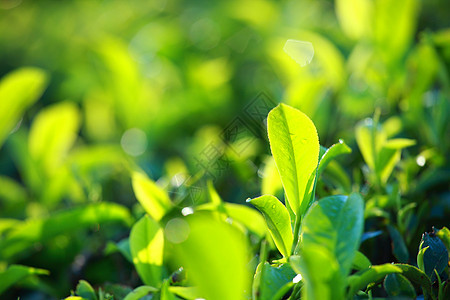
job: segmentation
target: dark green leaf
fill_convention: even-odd
[[[91,285],[86,281],[84,280],[80,280],[76,288],[76,295],[80,296],[84,299],[91,300],[97,300],[97,297],[95,291]]]
[[[416,299],[416,293],[414,288],[409,280],[401,274],[397,274],[393,273],[387,275],[384,281],[384,287],[387,293],[391,297],[403,297],[412,299]]]
[[[423,256],[423,261],[425,272],[432,282],[437,280],[436,276],[434,272],[435,268],[439,275],[444,271],[448,264],[449,260],[449,255],[447,250],[445,246],[441,240],[437,236],[433,234],[424,233],[422,237],[422,241],[419,250],[428,247]]]

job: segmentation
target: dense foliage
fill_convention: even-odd
[[[450,234],[450,10],[446,1],[395,0],[276,1],[259,0],[196,2],[168,1],[31,1],[9,0],[0,3],[0,298],[5,299],[206,299],[369,299],[374,297],[450,299],[449,268]],[[292,59],[292,49],[284,45],[290,39],[311,42],[313,57],[303,60]]]

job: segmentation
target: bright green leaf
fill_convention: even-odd
[[[144,216],[134,225],[131,231],[129,240],[131,253],[133,260],[133,262],[140,277],[145,284],[157,287],[161,286],[164,243],[164,236],[162,228],[160,227],[158,223],[148,216]]]
[[[368,268],[372,265],[370,261],[364,254],[359,251],[356,251],[354,259],[352,265],[353,269],[359,270],[363,270]]]
[[[378,265],[372,266],[365,270],[360,271],[348,277],[348,283],[350,288],[349,295],[352,296],[359,290],[366,288],[370,283],[376,283],[382,280],[387,274],[396,273],[400,273],[403,271],[398,267],[391,264],[384,264],[382,265]]]
[[[190,232],[186,240],[178,244],[174,244],[175,252],[175,256],[179,263],[185,268],[187,273],[193,284],[198,287],[198,291],[205,299],[218,300],[243,299],[245,293],[250,293],[250,283],[251,275],[248,269],[249,251],[245,235],[229,224],[223,221],[213,217],[212,213],[204,212],[197,212],[186,217]]]
[[[138,200],[145,210],[154,220],[159,221],[168,211],[171,208],[172,204],[169,197],[166,192],[156,185],[156,183],[142,173],[138,172],[134,172],[132,176],[132,183],[134,192]]]
[[[19,121],[26,109],[36,102],[43,92],[47,84],[48,76],[43,70],[36,68],[21,68],[6,75],[0,82],[0,148],[6,138],[14,128]]]
[[[49,272],[47,270],[39,269],[34,268],[20,265],[10,265],[6,270],[0,273],[0,295],[7,289],[17,282],[31,275],[49,275]]]
[[[308,207],[313,197],[312,193],[317,169],[319,152],[319,142],[316,129],[312,121],[303,112],[284,104],[280,104],[269,113],[268,118],[268,132],[271,150],[278,169],[289,204],[293,211],[297,214],[303,215]]]
[[[291,256],[289,260],[293,268],[297,273],[301,274],[303,283],[302,298],[308,300],[321,299],[325,300],[330,299],[340,299],[344,297],[345,283],[344,279],[340,274],[338,263],[334,257],[333,253],[329,252],[326,248],[317,245],[313,245],[308,247],[303,248],[300,256]]]
[[[263,215],[266,221],[267,226],[276,245],[281,254],[285,257],[289,257],[292,246],[293,237],[289,213],[284,205],[275,197],[271,195],[264,195],[247,201],[255,206]]]
[[[332,160],[336,157],[343,154],[351,153],[351,148],[348,147],[343,140],[339,140],[339,143],[337,143],[333,145],[329,148],[326,151],[320,159],[317,173],[318,177],[323,171],[331,160]]]
[[[259,276],[261,276],[260,280],[260,284],[258,300],[269,300],[273,299],[277,292],[281,289],[288,283],[292,282],[292,279],[297,275],[293,270],[289,264],[283,264],[279,266],[272,266],[267,262],[265,262],[263,268],[262,266]]]
[[[42,109],[34,119],[31,127],[28,140],[29,144],[29,151],[34,160],[40,163],[42,168],[47,172],[51,172],[62,163],[77,137],[80,124],[80,114],[79,110],[75,104],[71,102],[62,102]]]
[[[176,295],[185,299],[192,300],[202,298],[200,294],[199,293],[198,288],[194,287],[174,286],[170,286],[169,289],[169,291]]]
[[[141,286],[137,288],[136,288],[125,297],[124,300],[138,300],[147,295],[158,292],[159,290],[151,286]]]

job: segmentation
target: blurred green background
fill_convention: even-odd
[[[68,228],[64,234],[50,234],[44,238],[41,231],[24,246],[8,243],[7,232],[24,219],[38,220],[60,210],[88,203],[118,203],[131,209],[133,217],[143,213],[133,196],[129,170],[138,166],[180,201],[180,207],[202,201],[203,178],[210,176],[222,197],[230,202],[243,203],[246,197],[258,196],[270,153],[263,122],[253,119],[248,110],[257,107],[264,113],[281,101],[304,111],[316,124],[321,145],[328,147],[342,138],[354,151],[325,173],[318,189],[319,196],[360,190],[365,196],[369,209],[366,227],[376,229],[399,208],[387,200],[393,189],[399,190],[404,204],[415,203],[407,223],[400,230],[411,253],[415,253],[421,231],[448,224],[450,213],[450,173],[449,158],[450,136],[450,6],[448,1],[390,0],[284,1],[255,0],[209,1],[42,1],[0,0],[0,117],[0,179],[0,245],[11,250],[0,252],[0,262],[24,264],[51,270],[50,278],[25,282],[22,286],[38,288],[44,293],[13,291],[35,300],[46,295],[65,296],[79,278],[87,278],[93,285],[108,282],[136,283],[137,277],[119,255],[100,255],[108,240],[118,241],[128,235],[130,217],[104,216],[105,221],[121,220],[125,222],[96,228],[97,220],[80,224],[85,229]],[[414,139],[416,144],[402,151],[402,157],[393,160],[393,172],[385,182],[375,184],[354,137],[357,122],[369,122],[377,110],[387,136]],[[282,50],[287,39],[310,41],[316,53],[310,65],[301,67]],[[211,174],[199,164],[212,144],[224,164]],[[380,261],[389,260],[389,250],[373,254]],[[241,125],[237,139],[234,130],[235,121]],[[390,247],[389,235],[380,241]],[[184,184],[186,179],[194,177],[195,184]],[[260,108],[261,98],[267,105]],[[206,163],[217,162],[217,156]]]

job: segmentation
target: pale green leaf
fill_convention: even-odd
[[[32,158],[39,163],[46,172],[51,172],[60,165],[66,157],[68,152],[74,143],[77,137],[80,124],[80,114],[79,110],[75,104],[71,102],[62,102],[42,109],[34,119],[30,131],[28,141],[29,152]]]
[[[289,257],[293,242],[293,237],[289,213],[284,205],[275,197],[271,195],[264,195],[257,198],[246,200],[260,210],[266,221],[267,226],[276,245],[281,254],[285,257]]]
[[[164,236],[162,228],[160,227],[158,223],[148,216],[144,216],[134,225],[131,231],[129,240],[131,253],[133,260],[133,262],[140,277],[145,284],[157,287],[160,287],[162,282],[162,268],[164,244]]]
[[[300,111],[284,104],[280,104],[269,113],[268,118],[268,132],[271,150],[278,169],[289,204],[293,211],[297,214],[303,215],[309,205],[312,198],[312,193],[314,185],[314,180],[318,163],[319,149],[319,142],[316,129],[312,121],[304,114]]]
[[[26,109],[36,102],[43,92],[47,84],[48,78],[47,73],[40,69],[36,68],[21,68],[7,74],[0,82],[0,148],[4,141],[20,120]]]
[[[158,221],[171,209],[172,205],[169,197],[165,191],[163,190],[153,181],[144,174],[139,172],[134,172],[132,175],[132,183],[134,192],[138,200],[145,210],[154,220]]]
[[[188,224],[190,233],[186,240],[178,244],[174,245],[176,259],[185,268],[187,273],[195,286],[197,286],[199,292],[205,299],[218,300],[243,299],[246,294],[250,293],[250,283],[251,275],[248,268],[249,254],[249,249],[245,235],[229,224],[214,217],[211,213],[205,212],[197,212],[185,218]]]
[[[176,295],[185,299],[192,300],[202,298],[201,295],[200,295],[197,287],[193,287],[175,286],[170,286],[169,289],[169,291]]]

